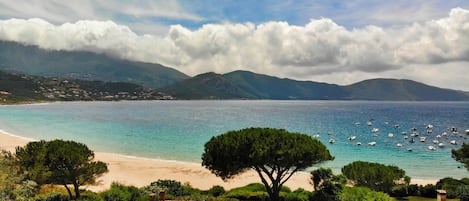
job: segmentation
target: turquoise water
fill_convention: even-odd
[[[267,127],[284,128],[290,131],[300,132],[312,135],[320,134],[319,138],[329,149],[336,160],[320,165],[326,167],[331,167],[337,174],[341,167],[353,161],[360,160],[396,165],[402,168],[413,178],[440,178],[446,176],[461,178],[469,175],[462,165],[452,159],[450,152],[452,148],[458,148],[463,141],[468,142],[463,131],[469,128],[469,102],[370,102],[348,101],[136,101],[134,102],[64,102],[43,104],[0,106],[0,129],[25,137],[48,140],[57,138],[75,140],[85,143],[95,151],[116,153],[133,156],[200,163],[204,145],[212,136],[247,127]],[[414,126],[420,134],[415,143],[409,143],[401,132],[407,132],[409,137]],[[439,139],[446,144],[446,148],[440,148],[432,142],[435,136],[447,131],[448,137]],[[434,125],[433,133],[427,135],[425,127],[429,124]],[[450,127],[459,128],[459,135],[454,135],[449,132]],[[350,141],[346,138],[352,135],[358,136],[355,141]],[[449,140],[456,140],[460,145],[450,145]],[[436,151],[427,150],[428,145],[437,147]],[[418,140],[421,135],[428,139],[423,143]],[[380,128],[374,137],[371,128]],[[367,146],[370,141],[376,141],[376,146]],[[371,119],[374,126],[367,126],[366,122]],[[327,143],[332,137],[337,141],[333,144]],[[404,147],[396,147],[396,143],[402,143]],[[387,133],[394,133],[394,137],[389,137]],[[358,141],[362,142],[362,146],[355,145]],[[393,124],[399,124],[399,128],[394,128]],[[414,151],[406,151],[410,146]],[[354,122],[361,122],[357,127]]]

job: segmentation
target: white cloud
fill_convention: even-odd
[[[346,80],[355,80],[351,76],[363,78],[389,76],[394,77],[411,75],[415,78],[431,81],[437,73],[420,74],[416,72],[426,66],[434,72],[442,73],[451,64],[453,70],[460,76],[469,74],[469,69],[456,66],[469,63],[469,46],[464,44],[469,44],[469,11],[461,8],[452,9],[448,17],[397,28],[384,28],[373,26],[350,30],[326,18],[311,21],[303,26],[296,26],[283,22],[268,22],[256,25],[251,23],[237,24],[233,23],[219,24],[208,24],[194,30],[178,25],[171,26],[164,36],[149,35],[138,35],[126,26],[117,24],[111,21],[81,21],[56,25],[40,19],[31,19],[27,20],[13,19],[0,21],[0,39],[38,45],[44,48],[60,50],[88,50],[107,53],[124,58],[148,62],[155,62],[174,67],[191,75],[211,71],[222,73],[240,69],[284,77],[310,79],[314,78],[323,79],[329,78],[329,82],[342,83]],[[464,79],[459,85],[467,88],[469,84]],[[411,70],[415,73],[405,73]],[[346,77],[333,79],[335,77]]]
[[[154,22],[154,20],[184,20],[197,22],[204,19],[197,15],[191,13],[182,8],[178,1],[156,0],[124,1],[116,0],[112,1],[106,0],[72,0],[66,1],[44,0],[15,0],[14,2],[7,0],[0,0],[0,18],[16,18],[20,19],[37,18],[43,19],[53,24],[58,24],[74,22],[81,20],[99,20],[99,21],[112,19],[113,21],[125,24],[140,33],[147,33],[160,34],[162,29],[167,30],[168,26],[163,27],[163,25]],[[146,25],[146,27],[142,27],[142,23]],[[144,31],[152,31],[150,32],[142,32]]]

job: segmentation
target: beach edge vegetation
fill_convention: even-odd
[[[294,173],[328,160],[333,160],[334,158],[324,144],[308,135],[304,134],[289,132],[283,129],[267,128],[246,128],[236,131],[230,131],[220,135],[212,137],[205,145],[202,157],[202,165],[224,180],[229,179],[241,173],[251,169],[256,171],[265,187],[271,201],[276,201],[280,200],[279,194],[284,183],[291,178]]]
[[[73,186],[76,199],[80,198],[80,191],[79,186],[87,184],[93,184],[96,182],[96,178],[107,172],[108,172],[107,166],[104,162],[98,161],[93,161],[94,157],[94,152],[88,148],[85,144],[72,141],[57,140],[47,141],[42,140],[30,142],[24,147],[16,147],[16,156],[21,168],[26,172],[26,178],[34,181],[39,185],[50,184],[59,185],[63,185],[69,194],[70,199],[74,198],[70,189],[69,185]]]

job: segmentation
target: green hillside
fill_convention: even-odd
[[[297,81],[289,79],[282,79],[275,77],[244,71],[236,71],[226,74],[207,73],[196,76],[162,89],[161,90],[178,98],[189,99],[250,99],[297,100],[317,100],[346,99],[346,92],[338,85],[305,81]]]
[[[5,104],[31,102],[52,101],[84,101],[103,100],[107,101],[112,100],[143,100],[172,99],[170,97],[151,89],[148,89],[136,84],[120,82],[113,82],[91,81],[63,78],[48,78],[44,77],[10,73],[0,71],[0,104]]]
[[[162,89],[161,90],[178,98],[187,99],[262,99],[285,100],[380,100],[403,101],[469,101],[469,94],[465,92],[439,88],[408,80],[386,79],[377,79],[367,80],[351,85],[345,86],[307,81],[298,81],[289,79],[285,79],[244,71],[236,71],[226,74],[207,73],[196,76]]]
[[[350,94],[350,99],[369,100],[384,100],[407,101],[454,101],[469,100],[469,95],[465,92],[440,88],[427,85],[417,82],[409,80],[385,79],[372,79],[360,82],[344,87],[346,91]]]
[[[46,50],[33,46],[28,46],[12,42],[0,41],[0,70],[50,77],[65,77],[77,79],[129,82],[152,88],[160,88],[182,80],[188,78],[188,76],[174,69],[163,66],[159,64],[154,64],[117,59],[103,54],[98,54],[90,52],[78,51],[60,51]]]

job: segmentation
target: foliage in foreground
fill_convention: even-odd
[[[410,178],[405,176],[405,171],[401,169],[396,166],[389,166],[377,163],[373,163],[361,161],[356,161],[352,163],[347,165],[342,168],[342,173],[349,179],[353,181],[356,185],[361,186],[367,187],[374,190],[389,193],[392,191],[392,187],[403,181],[410,182]]]
[[[26,178],[33,180],[40,185],[47,184],[63,185],[67,189],[70,199],[74,198],[68,185],[73,185],[76,199],[80,197],[80,192],[79,187],[82,185],[95,183],[97,177],[108,171],[105,163],[98,161],[93,161],[95,153],[84,144],[72,141],[55,140],[46,142],[48,141],[40,140],[42,141],[30,142],[24,147],[17,147],[16,152],[17,159],[20,165],[27,173]]]
[[[390,197],[388,194],[381,192],[377,192],[370,189],[366,187],[345,187],[341,196],[341,200],[344,201],[394,201],[395,199]]]
[[[464,164],[467,170],[469,170],[469,144],[467,144],[463,143],[460,149],[453,149],[451,150],[452,156],[455,160],[459,162]]]
[[[333,159],[329,152],[324,144],[308,135],[296,133],[291,133],[283,129],[263,128],[248,128],[236,131],[230,131],[224,134],[212,137],[205,145],[202,157],[202,165],[209,169],[216,175],[224,179],[228,179],[250,169],[255,170],[258,174],[267,191],[269,200],[276,201],[280,199],[279,194],[284,183],[295,173],[313,165],[324,161]]]

